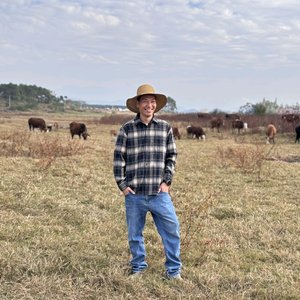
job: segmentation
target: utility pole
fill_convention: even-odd
[[[9,109],[11,106],[11,99],[9,94]]]

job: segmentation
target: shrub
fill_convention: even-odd
[[[254,174],[257,182],[264,180],[271,172],[271,168],[269,168],[265,165],[265,161],[270,159],[271,154],[274,150],[275,145],[273,145],[268,149],[266,151],[266,146],[261,144],[257,144],[252,146],[240,146],[236,148],[230,147],[225,150],[219,146],[215,154],[215,158],[221,167],[226,167],[231,166],[237,169],[242,171],[243,173],[247,173]],[[264,170],[264,175],[261,174]]]
[[[80,140],[63,140],[57,135],[54,137],[49,138],[49,136],[44,134],[37,135],[32,132],[24,131],[15,131],[10,134],[3,135],[2,140],[0,146],[0,155],[7,157],[29,157],[39,159],[40,165],[47,169],[55,160],[58,157],[69,157],[78,154],[84,150],[84,146],[80,142]]]

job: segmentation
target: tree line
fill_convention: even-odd
[[[278,110],[278,109],[289,108],[300,108],[300,105],[297,101],[295,105],[291,105],[285,104],[286,105],[280,104],[280,106],[277,102],[277,97],[274,102],[267,100],[264,97],[263,100],[255,104],[248,102],[243,106],[239,107],[239,112],[243,114],[253,114],[257,115],[272,114],[276,114]]]
[[[39,87],[35,85],[17,84],[10,83],[8,84],[0,84],[0,97],[1,103],[5,103],[6,108],[10,105],[10,108],[21,110],[25,110],[38,108],[39,104],[43,104],[52,105],[52,108],[61,107],[68,98],[67,96],[57,96],[54,92],[42,87]],[[9,99],[11,101],[9,104]]]

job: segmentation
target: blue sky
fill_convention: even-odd
[[[139,1],[55,0],[40,1],[18,0],[0,0],[0,83],[33,84],[45,87],[60,95],[93,103],[113,103],[124,100],[135,95],[138,86],[145,83],[152,84],[158,93],[163,93],[175,99],[178,106],[188,109],[193,108],[204,111],[216,108],[234,111],[247,102],[256,103],[264,98],[274,101],[276,97],[279,103],[293,103],[300,102],[300,71],[300,6],[297,0],[218,0],[186,1],[181,0]]]

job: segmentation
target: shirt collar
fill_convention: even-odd
[[[140,118],[140,113],[138,113],[135,118],[134,121],[135,125],[140,124],[138,123],[142,123],[142,120]],[[153,117],[149,123],[149,124],[153,122],[156,123],[158,123],[158,119],[153,115]]]

